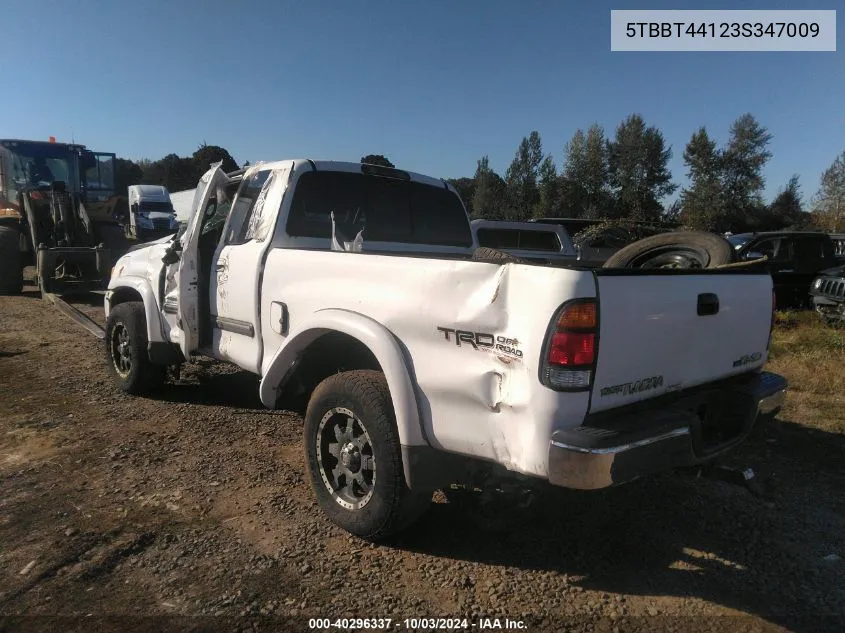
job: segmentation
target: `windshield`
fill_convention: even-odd
[[[171,202],[142,200],[139,204],[139,212],[162,212],[170,214],[174,212]]]
[[[11,201],[15,200],[19,191],[26,187],[48,186],[57,181],[63,181],[70,190],[77,189],[77,178],[75,172],[75,164],[71,159],[71,152],[65,145],[46,143],[31,143],[16,141],[0,141],[0,160],[2,160],[2,186],[6,199]]]

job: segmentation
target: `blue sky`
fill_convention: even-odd
[[[0,105],[0,137],[71,140],[133,159],[191,154],[202,141],[226,147],[238,162],[298,157],[356,160],[366,153],[383,153],[400,167],[440,177],[472,176],[478,157],[489,154],[491,166],[503,175],[522,137],[535,128],[560,167],[564,146],[576,129],[598,121],[610,134],[625,116],[636,111],[662,130],[673,151],[671,166],[676,183],[685,183],[682,149],[696,128],[704,124],[719,143],[725,142],[731,122],[744,112],[751,112],[773,133],[772,158],[766,169],[767,196],[773,196],[794,172],[800,174],[805,198],[816,191],[821,172],[845,149],[845,55],[841,39],[836,53],[631,53],[610,51],[610,10],[687,8],[834,9],[837,3],[766,2],[623,2],[435,0],[394,2],[324,0],[251,2],[43,0],[3,0],[6,22],[0,45],[5,93]]]

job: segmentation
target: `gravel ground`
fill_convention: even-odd
[[[467,630],[482,629],[486,618],[519,620],[530,631],[835,631],[845,630],[845,442],[843,436],[805,427],[786,410],[764,439],[731,457],[734,465],[753,466],[763,484],[762,496],[723,481],[674,474],[590,494],[555,490],[534,512],[516,513],[504,524],[479,519],[470,503],[450,502],[439,492],[430,511],[417,526],[388,545],[372,546],[334,527],[318,511],[305,476],[300,418],[292,412],[263,410],[257,397],[257,378],[225,364],[196,363],[156,398],[132,398],[117,391],[107,374],[101,343],[37,296],[31,285],[21,297],[0,297],[0,569],[0,630],[309,630],[309,618],[392,618],[390,630],[432,630],[404,618],[441,616],[467,618]],[[77,301],[79,308],[103,322],[97,298]]]

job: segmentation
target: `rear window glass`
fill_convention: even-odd
[[[480,246],[501,249],[533,250],[542,251],[559,251],[561,247],[558,236],[554,233],[549,231],[487,228],[480,228],[476,231]]]
[[[555,233],[546,231],[520,231],[519,240],[519,249],[525,250],[558,251],[561,246],[558,237]]]
[[[498,249],[503,249],[508,248],[515,249],[519,249],[519,231],[510,229],[478,228],[477,233],[478,241],[480,246]]]
[[[297,182],[287,225],[287,233],[292,236],[331,238],[331,213],[334,213],[337,229],[346,239],[353,239],[362,229],[364,240],[453,246],[472,246],[472,238],[468,219],[458,197],[447,189],[409,181],[350,172],[323,171],[304,173]]]

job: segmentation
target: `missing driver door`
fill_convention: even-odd
[[[263,352],[260,317],[262,299],[260,286],[265,258],[290,174],[291,165],[259,166],[246,174],[235,199],[221,239],[213,258],[213,274],[209,290],[212,330],[212,345],[216,356],[255,373],[260,373]]]

